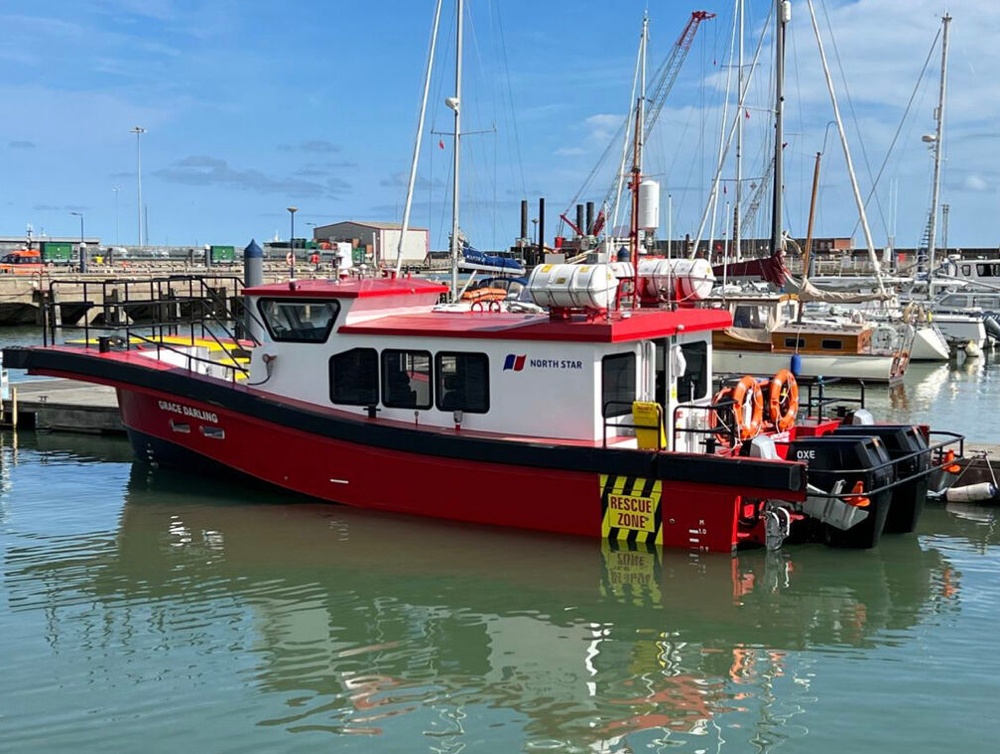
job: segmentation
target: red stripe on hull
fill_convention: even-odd
[[[172,444],[269,483],[314,497],[353,506],[481,524],[593,537],[602,537],[602,492],[599,474],[435,457],[414,452],[387,450],[319,436],[190,400],[180,402],[165,394],[118,388],[123,424],[133,431]],[[663,546],[704,551],[731,552],[735,547],[739,496],[733,486],[662,482]]]

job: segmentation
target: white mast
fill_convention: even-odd
[[[411,164],[411,169],[407,189],[401,230],[397,250],[397,257],[395,271],[398,277],[401,271],[402,255],[404,242],[409,226],[409,221],[417,171],[419,154],[422,141],[431,75],[435,53],[441,11],[443,0],[438,0],[435,12],[429,52],[426,69],[424,87],[418,123],[417,134]]]
[[[939,92],[939,103],[935,114],[936,126],[934,138],[934,163],[931,207],[928,228],[928,272],[932,274],[935,267],[934,259],[936,248],[936,226],[940,186],[940,168],[942,153],[942,142],[945,101],[949,27],[952,18],[946,13],[942,20],[943,27],[942,44],[942,57]]]
[[[459,235],[460,148],[461,128],[461,116],[460,111],[462,72],[463,8],[464,4],[463,0],[457,0],[456,7],[457,16],[456,29],[456,55],[455,88],[454,94],[446,99],[446,103],[454,112],[453,175],[452,227],[451,240],[452,274],[452,301],[458,300],[458,268],[460,248]]]
[[[732,241],[736,262],[741,261],[742,257],[741,248],[740,224],[742,177],[743,132],[744,88],[744,4],[743,0],[737,0],[739,20],[738,61],[738,101],[739,109],[736,117],[739,124],[737,134],[735,161],[735,182]]]
[[[868,253],[874,269],[880,293],[886,293],[881,273],[881,266],[875,254],[874,245],[861,193],[858,185],[842,120],[817,21],[812,0],[807,0],[814,32],[817,40],[818,48],[840,138],[845,157],[846,165],[866,242]]]

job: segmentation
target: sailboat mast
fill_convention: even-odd
[[[459,228],[460,158],[461,123],[461,111],[463,36],[463,0],[457,0],[456,5],[457,20],[456,25],[456,62],[454,95],[448,99],[448,105],[454,110],[453,164],[453,186],[451,247],[452,267],[452,301],[458,300],[458,269],[460,249]]]
[[[641,182],[642,160],[642,151],[644,139],[645,107],[646,77],[646,55],[648,35],[648,18],[644,16],[640,49],[640,89],[636,107],[633,155],[633,162],[631,172],[631,191],[630,258],[633,268],[633,287],[632,305],[635,309],[638,304],[639,223],[639,187]]]
[[[940,186],[940,167],[941,163],[944,113],[945,104],[949,27],[952,17],[946,13],[942,20],[943,27],[942,40],[942,56],[938,105],[935,115],[936,124],[934,146],[934,162],[931,206],[928,229],[928,270],[932,273],[935,268],[936,234],[936,228]]]
[[[736,144],[735,165],[735,183],[732,240],[736,262],[742,260],[741,246],[740,221],[742,191],[743,121],[743,112],[737,112],[737,118],[738,126]],[[738,45],[738,77],[737,81],[738,99],[738,107],[742,110],[744,106],[744,33],[744,0],[737,0],[737,11],[739,18],[738,32],[739,36]]]
[[[775,0],[777,4],[775,44],[775,88],[776,92],[775,111],[775,133],[772,211],[771,256],[775,256],[781,249],[781,237],[783,174],[783,154],[784,67],[786,27],[791,17],[791,3],[787,0]]]
[[[417,131],[411,163],[411,167],[406,194],[402,224],[397,249],[397,255],[395,272],[398,276],[401,272],[404,241],[408,233],[410,216],[422,141],[432,72],[438,35],[439,24],[443,0],[438,0],[435,11],[427,63]]]

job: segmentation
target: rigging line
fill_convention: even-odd
[[[736,53],[736,37],[738,25],[738,14],[734,13],[729,42],[729,55],[725,80],[725,95],[723,101],[722,116],[719,123],[719,144],[717,164],[721,166],[728,150],[726,142],[726,127],[728,123],[733,70],[733,59]],[[711,213],[712,217],[709,227],[708,249],[710,258],[714,246],[716,226],[718,211],[718,188],[721,177],[721,167],[716,173],[710,195],[710,201],[712,205]],[[738,124],[741,111],[737,111],[736,123]],[[737,100],[741,99],[742,92],[737,93]],[[724,217],[724,225],[728,220]]]
[[[516,113],[511,80],[510,68],[502,15],[497,5],[493,4],[496,13],[498,33],[500,40],[500,49],[505,80],[505,93],[507,97],[508,114]],[[511,116],[509,124],[514,143],[514,150],[516,157],[516,164],[520,179],[520,189],[521,196],[527,196],[526,180],[519,132],[517,127],[518,119]]]
[[[616,234],[619,223],[619,214],[621,207],[621,198],[626,180],[626,173],[630,139],[626,136],[633,131],[633,119],[635,115],[635,105],[640,97],[645,97],[645,92],[641,91],[642,55],[637,53],[635,64],[632,90],[627,117],[623,125],[621,158],[617,170],[615,180],[617,189],[611,211],[610,224],[612,235]],[[644,16],[643,33],[640,36],[640,54],[648,31],[648,16]]]
[[[828,34],[830,38],[845,94],[847,98],[848,108],[851,114],[856,134],[858,135],[863,159],[870,181],[873,178],[871,164],[868,157],[864,139],[861,135],[856,112],[846,76],[844,72],[842,61],[832,26],[830,22],[828,8],[826,3],[821,3],[827,25]],[[888,226],[879,196],[873,192],[869,197],[874,196],[876,207],[886,233],[888,233]],[[867,199],[864,205],[867,206]]]
[[[866,205],[876,190],[889,161],[921,87],[924,78],[930,65],[941,34],[940,28],[935,36],[917,80],[896,130],[894,134],[885,157],[876,176],[868,196],[865,201]],[[861,220],[857,220],[852,232],[852,236],[857,230]]]
[[[767,22],[763,28],[750,66],[751,73],[747,78],[743,90],[739,98],[739,106],[736,112],[737,119],[742,117],[753,76],[753,72],[757,69],[759,58],[763,50],[764,40],[768,32],[767,28],[770,23],[771,15],[769,14]],[[712,187],[712,194],[716,194],[720,175],[723,168],[723,162],[728,154],[739,121],[735,120],[729,127],[729,134],[725,141],[725,146],[719,161],[715,167],[715,172],[711,183]],[[705,205],[695,239],[693,251],[696,252],[701,243],[708,219],[709,210],[714,200],[712,195]],[[770,115],[774,115],[773,109]]]
[[[411,169],[408,180],[405,204],[399,240],[396,251],[396,275],[401,272],[403,245],[408,229],[414,191],[416,183],[419,155],[422,141],[435,52],[438,36],[439,23],[442,5],[442,0],[437,1],[427,61],[416,137],[413,151]],[[290,242],[294,245],[294,239]],[[383,256],[386,250],[382,250]]]

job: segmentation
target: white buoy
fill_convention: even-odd
[[[945,495],[946,502],[974,502],[992,499],[997,496],[997,486],[992,482],[983,482],[976,484],[968,485],[960,487],[951,487],[946,490]]]

